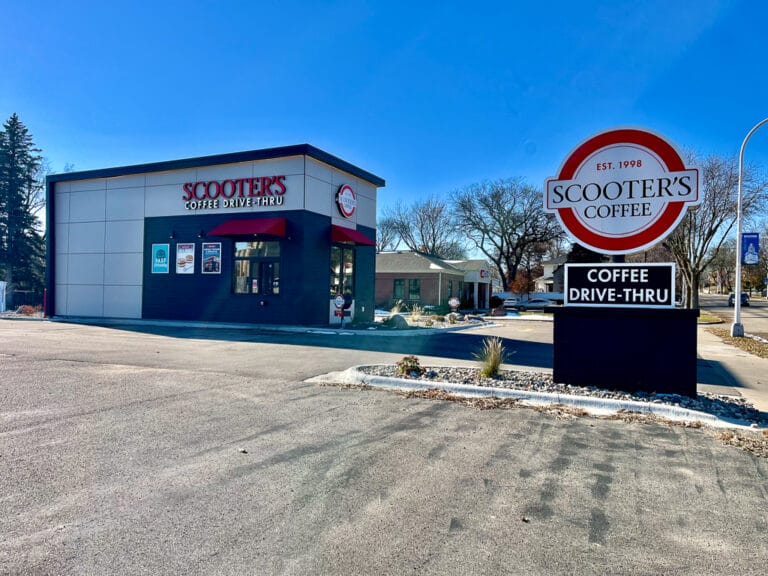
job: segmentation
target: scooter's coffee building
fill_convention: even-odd
[[[65,318],[118,318],[277,324],[325,325],[339,321],[338,296],[346,296],[347,319],[372,320],[374,306],[376,194],[385,180],[308,144],[188,159],[53,175],[47,178],[47,315]]]

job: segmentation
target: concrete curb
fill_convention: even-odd
[[[333,372],[304,380],[309,383],[363,385],[390,390],[410,391],[440,389],[463,397],[490,397],[519,399],[522,404],[532,406],[548,406],[560,404],[571,407],[581,409],[593,415],[602,416],[612,415],[624,411],[657,416],[677,422],[697,422],[715,428],[755,429],[748,422],[722,419],[712,414],[670,405],[647,402],[622,400],[563,394],[488,387],[442,382],[425,381],[368,375],[360,371],[358,365],[341,372]]]

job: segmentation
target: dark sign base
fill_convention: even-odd
[[[651,392],[696,396],[697,372],[696,366],[697,350],[697,324],[698,310],[680,309],[554,307],[554,382],[586,387],[592,386],[629,392]]]

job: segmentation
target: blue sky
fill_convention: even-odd
[[[386,179],[379,207],[432,195],[446,195],[467,184],[486,179],[521,177],[538,186],[555,173],[570,150],[593,133],[618,126],[639,126],[654,130],[678,145],[706,153],[736,155],[747,130],[768,115],[768,3],[762,1],[536,2],[262,1],[134,2],[57,2],[0,0],[3,28],[0,38],[0,115],[3,121],[16,111],[57,173],[69,162],[77,171],[308,142]],[[768,126],[751,139],[746,160],[768,167]]]

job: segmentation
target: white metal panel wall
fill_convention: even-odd
[[[376,228],[376,202],[377,188],[372,184],[311,158],[306,158],[305,210],[331,217],[334,224],[355,228],[358,225],[372,228]],[[354,215],[350,218],[346,218],[341,215],[335,203],[335,194],[344,183],[350,185],[354,190],[357,201],[357,208]]]
[[[55,215],[56,228],[55,239],[55,314],[71,316],[140,318],[141,314],[141,294],[143,251],[144,175],[127,177],[76,181],[56,184]]]
[[[67,224],[68,233],[65,251],[58,256],[58,262],[66,258],[66,314],[77,316],[103,316],[103,273],[106,185],[106,179],[96,179],[70,182],[69,211],[67,221],[60,224]]]
[[[147,174],[145,188],[145,216],[149,217],[219,214],[251,214],[268,211],[304,210],[304,165],[303,158],[299,157],[203,167],[192,169]],[[245,178],[272,177],[285,176],[284,184],[286,188],[281,205],[261,206],[224,207],[220,197],[219,208],[187,209],[183,198],[185,194],[183,187],[185,183],[232,180]]]

